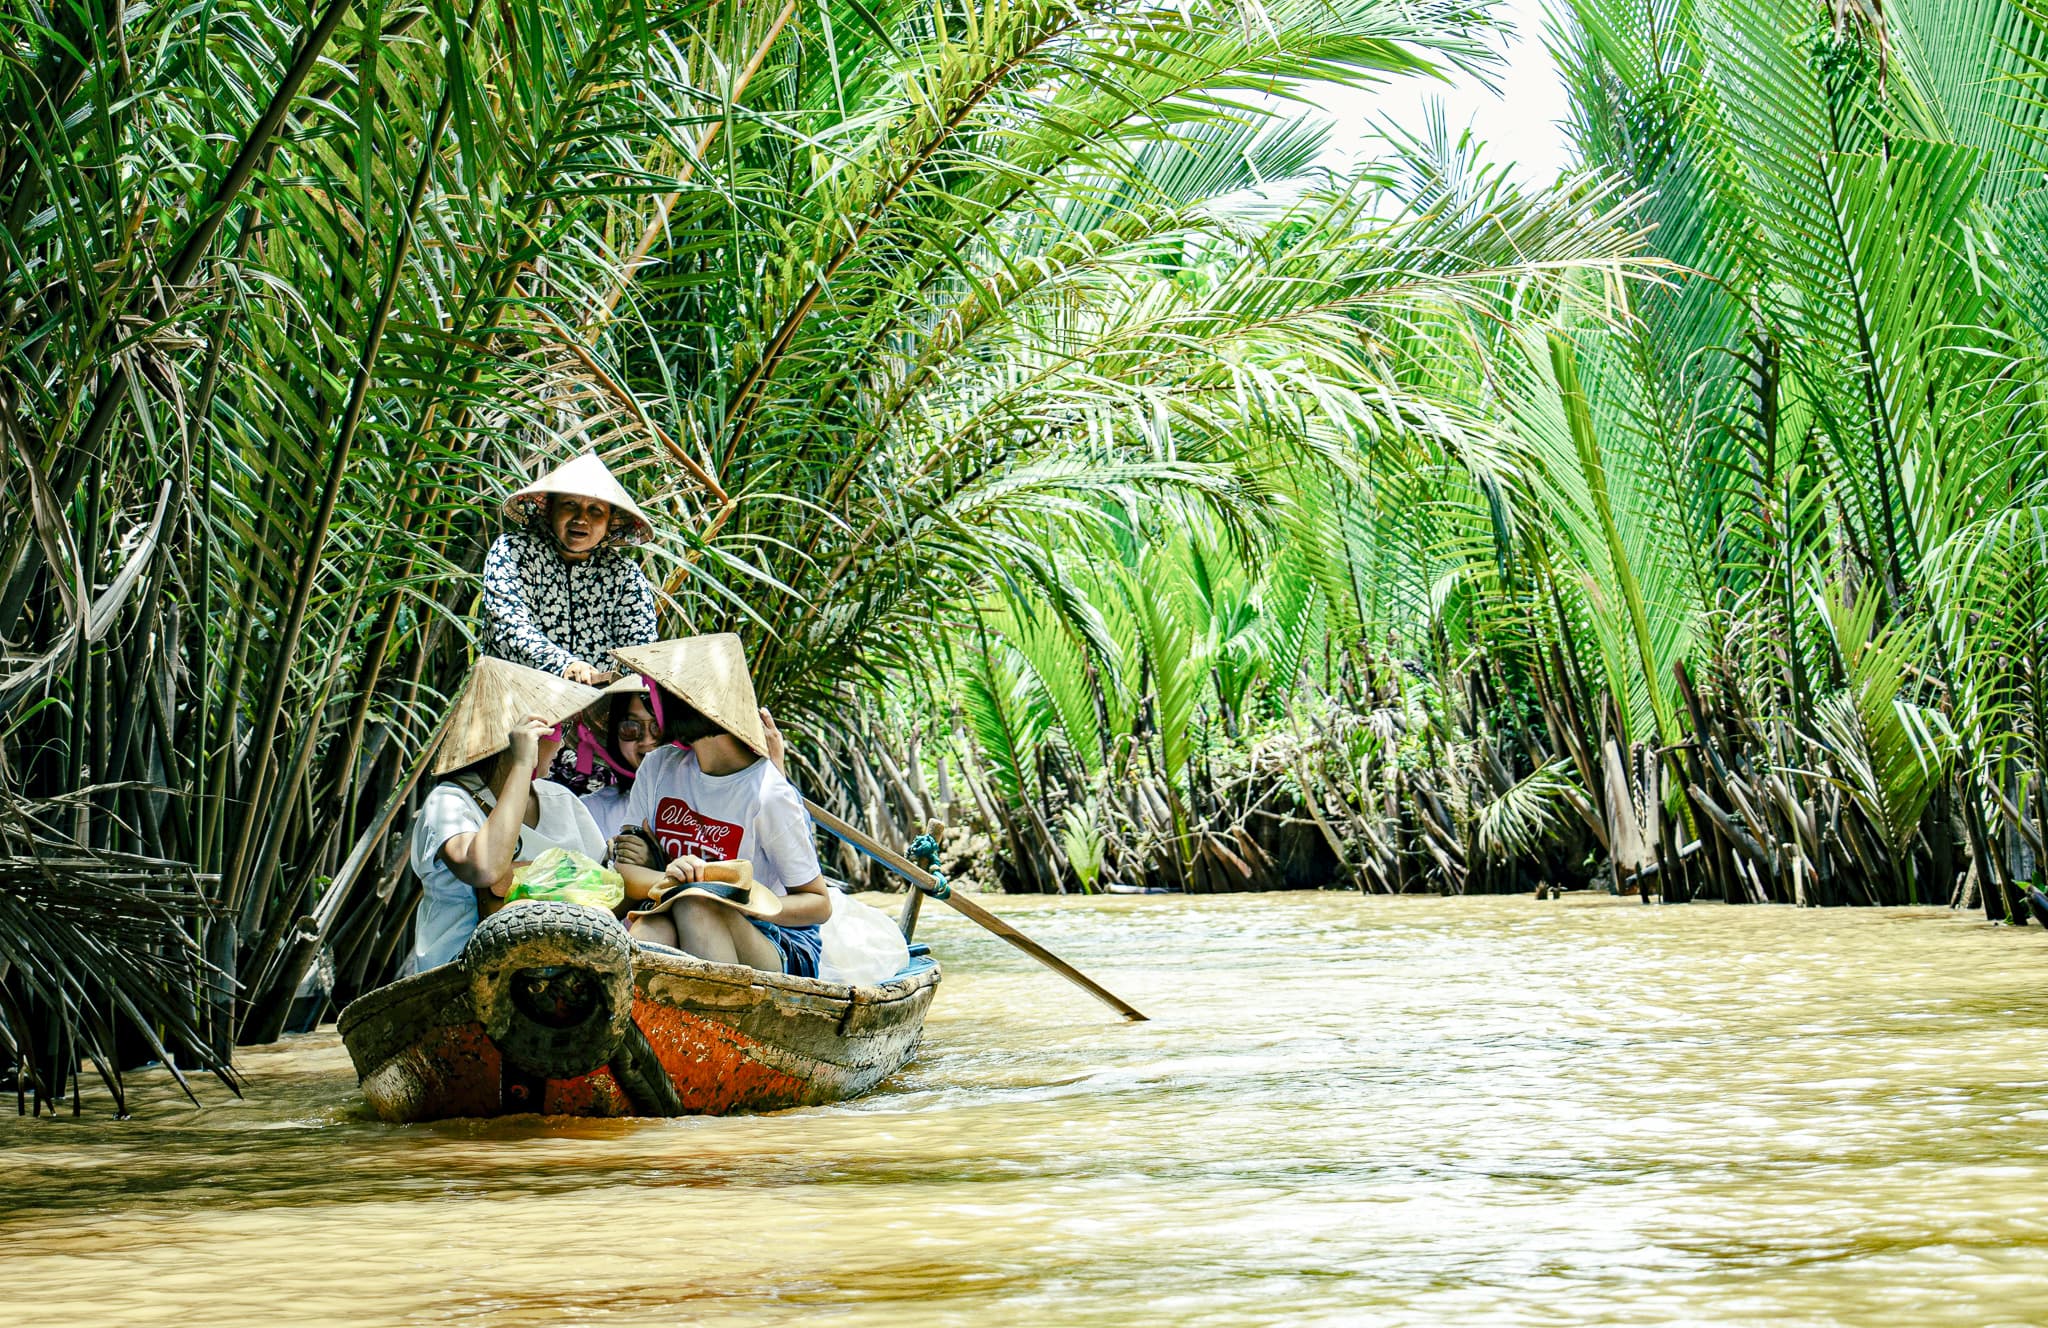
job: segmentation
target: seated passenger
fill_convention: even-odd
[[[624,821],[627,798],[643,759],[661,745],[660,731],[650,707],[646,683],[637,678],[621,680],[606,689],[610,694],[600,712],[603,716],[598,758],[612,770],[612,780],[583,795],[582,800],[607,842],[616,837]]]
[[[821,946],[819,926],[831,916],[831,900],[819,869],[810,820],[797,790],[771,760],[770,732],[757,702],[737,636],[721,634],[622,649],[618,658],[656,684],[664,737],[685,747],[661,747],[642,761],[626,809],[627,832],[615,841],[615,865],[626,882],[628,899],[664,904],[661,913],[638,912],[628,920],[634,936],[711,960],[814,978]],[[705,879],[706,865],[738,859],[750,862],[754,880],[781,901],[771,922],[738,904],[683,890]]]
[[[417,972],[454,961],[482,918],[497,910],[512,884],[515,865],[530,861],[552,846],[571,849],[600,862],[606,852],[602,835],[584,805],[565,787],[537,776],[561,745],[554,732],[561,722],[589,706],[600,694],[589,687],[488,656],[478,660],[450,718],[434,772],[438,781],[426,796],[411,833],[410,863],[423,888],[407,972]]]

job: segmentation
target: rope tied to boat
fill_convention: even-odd
[[[908,848],[908,854],[919,858],[918,867],[932,879],[929,885],[912,874],[901,857],[894,861],[875,850],[881,846],[863,842],[849,826],[832,824],[818,819],[816,813],[822,810],[814,804],[809,804],[813,813],[813,823],[858,852],[905,879],[917,890],[932,897],[943,900],[952,898],[953,892],[942,871],[936,869],[940,848],[935,838],[929,833],[921,834]]]
[[[950,896],[951,890],[944,873],[937,867],[942,848],[933,835],[927,832],[917,836],[908,847],[908,855],[933,878],[934,884],[928,891],[932,896],[943,900]]]

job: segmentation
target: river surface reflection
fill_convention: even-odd
[[[947,968],[918,1060],[865,1101],[768,1117],[634,1122],[505,1121],[394,1127],[367,1118],[331,1030],[248,1054],[246,1100],[203,1086],[197,1111],[146,1075],[137,1118],[0,1119],[0,1283],[10,1321],[67,1323],[916,1325],[1976,1324],[2048,1322],[2048,943],[1937,910],[1666,909],[1579,899],[1373,900],[1337,894],[998,902],[1003,912],[1155,1017],[1131,1027],[941,909],[927,908],[926,932]]]

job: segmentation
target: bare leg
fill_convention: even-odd
[[[723,921],[730,911],[705,899],[692,897],[679,900],[668,914],[679,938],[677,946],[688,953],[709,961],[729,964],[742,962]]]
[[[691,955],[713,962],[744,965],[776,974],[784,971],[780,949],[743,915],[734,910],[701,898],[684,898],[666,914],[634,920],[630,933],[640,939],[677,948]]]
[[[745,916],[733,910],[714,907],[723,914],[728,935],[740,962],[757,969],[773,973],[784,972],[781,950]]]
[[[679,949],[676,929],[667,916],[654,916],[631,919],[628,924],[629,932],[634,938]]]

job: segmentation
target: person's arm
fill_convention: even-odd
[[[626,882],[628,898],[646,898],[659,893],[668,885],[686,885],[704,880],[708,862],[694,855],[684,854],[671,859],[662,871],[638,864],[615,864],[615,868]]]
[[[760,707],[759,716],[763,729],[767,757],[778,772],[788,779],[789,775],[786,759],[786,741],[768,708]]]
[[[658,800],[657,790],[666,774],[667,758],[663,753],[670,749],[660,748],[644,758],[632,788],[627,794],[620,832],[610,841],[611,866],[627,879],[629,898],[645,898],[644,890],[637,895],[625,869],[631,867],[649,870],[658,876],[659,869],[649,851],[649,842],[642,835],[652,836],[650,827]],[[635,828],[641,833],[627,833]]]
[[[642,901],[654,896],[669,880],[665,873],[643,865],[614,861],[613,868],[624,881],[627,900]]]
[[[486,818],[486,811],[466,789],[456,783],[442,783],[430,790],[411,829],[408,855],[411,868],[423,884],[431,889],[448,876],[440,851],[447,841],[458,836],[470,836],[481,829]],[[454,884],[465,891],[469,888],[458,879]]]
[[[831,916],[831,900],[817,860],[810,817],[794,787],[784,780],[766,790],[759,818],[760,834],[758,850],[774,869],[776,880],[803,882],[788,886],[777,922],[794,927],[822,924]]]
[[[529,715],[510,731],[513,773],[479,831],[451,836],[439,850],[454,875],[476,890],[501,897],[508,892],[513,880],[513,863],[524,827],[540,737],[550,726],[539,716]]]
[[[827,885],[821,875],[805,884],[792,887],[784,897],[782,910],[773,920],[785,926],[799,927],[823,924],[831,917],[832,905]]]
[[[519,569],[519,547],[526,542],[507,534],[495,541],[487,556],[483,571],[483,607],[492,627],[494,643],[510,660],[566,677],[571,664],[592,667],[549,638],[533,617]]]

